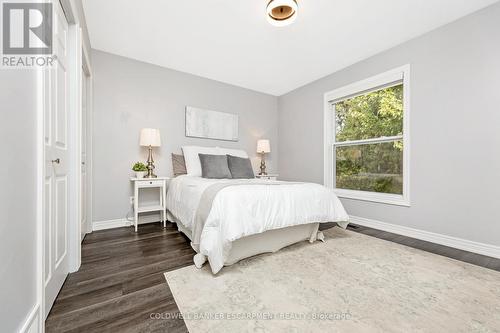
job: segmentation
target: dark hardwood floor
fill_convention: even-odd
[[[163,275],[164,272],[192,264],[193,251],[187,239],[178,232],[174,224],[168,223],[164,230],[159,223],[140,225],[138,234],[134,232],[132,227],[93,232],[85,237],[82,247],[82,264],[80,270],[69,275],[60,292],[46,322],[46,332],[188,332],[182,319],[151,319],[152,314],[178,313],[178,309]],[[500,260],[471,253],[374,229],[351,225],[350,230],[481,266],[500,271]]]
[[[429,242],[403,236],[383,231],[361,226],[350,224],[348,228],[353,231],[378,238],[426,251],[479,266],[485,267],[493,270],[500,271],[500,259],[494,258],[457,249]]]
[[[188,332],[182,319],[150,319],[152,313],[178,313],[178,309],[164,277],[163,272],[177,269],[191,264],[194,253],[185,237],[178,232],[174,224],[168,223],[165,230],[159,223],[140,225],[138,233],[131,227],[106,230],[94,232],[86,236],[82,245],[82,262],[80,270],[69,275],[62,288],[46,321],[46,332]]]

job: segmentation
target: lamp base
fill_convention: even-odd
[[[262,155],[260,167],[260,171],[259,175],[262,176],[263,176],[267,175],[266,168],[264,153],[262,153]]]
[[[147,166],[148,172],[147,170],[147,175],[144,176],[144,178],[157,178],[157,174],[156,176],[153,172],[154,168],[155,170],[154,161],[152,155],[152,146],[149,146],[149,154],[147,162]]]

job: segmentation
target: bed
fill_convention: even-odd
[[[199,269],[207,259],[214,275],[225,266],[233,264],[241,259],[268,252],[274,252],[286,246],[305,240],[313,242],[324,237],[318,229],[320,223],[335,222],[342,228],[347,228],[348,216],[339,200],[332,190],[318,184],[298,182],[289,182],[254,179],[208,179],[195,175],[182,175],[170,180],[166,201],[169,219],[177,224],[179,230],[191,240],[191,244],[197,253],[194,257],[194,263]]]

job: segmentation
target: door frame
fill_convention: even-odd
[[[68,67],[70,76],[69,93],[69,105],[70,111],[69,115],[68,142],[71,148],[69,166],[70,171],[69,186],[68,257],[68,265],[70,273],[78,270],[81,264],[81,242],[80,237],[81,215],[82,210],[80,197],[81,167],[81,142],[80,135],[82,111],[82,64],[85,63],[91,74],[89,52],[83,45],[82,31],[78,16],[78,8],[73,0],[52,0],[60,3],[69,25],[68,36]],[[44,222],[44,186],[45,164],[44,124],[45,106],[44,99],[45,93],[51,88],[45,85],[43,68],[38,68],[36,72],[37,94],[37,117],[36,122],[37,138],[36,142],[37,160],[36,170],[37,178],[37,185],[36,190],[37,200],[36,204],[37,228],[36,281],[38,281],[36,289],[37,298],[35,308],[38,315],[38,332],[45,332],[45,278],[44,266],[45,260],[44,247],[45,241]],[[92,99],[89,104],[92,111]]]
[[[93,126],[93,73],[90,61],[90,57],[86,48],[82,46],[82,66],[84,74],[82,77],[82,85],[86,84],[86,96],[82,96],[82,98],[86,98],[86,133],[87,131],[86,140],[86,172],[87,176],[86,189],[86,207],[81,208],[86,210],[87,223],[85,233],[92,233],[93,196],[93,183],[92,178],[93,174],[92,169],[93,171],[93,142],[92,138]],[[81,107],[82,101],[80,101],[80,113],[81,111]],[[83,87],[79,90],[82,91]],[[82,148],[80,147],[80,153]]]

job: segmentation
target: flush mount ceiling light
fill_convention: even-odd
[[[288,25],[292,23],[296,20],[297,16],[298,6],[296,0],[271,0],[267,6],[267,19],[272,25],[280,27]]]

